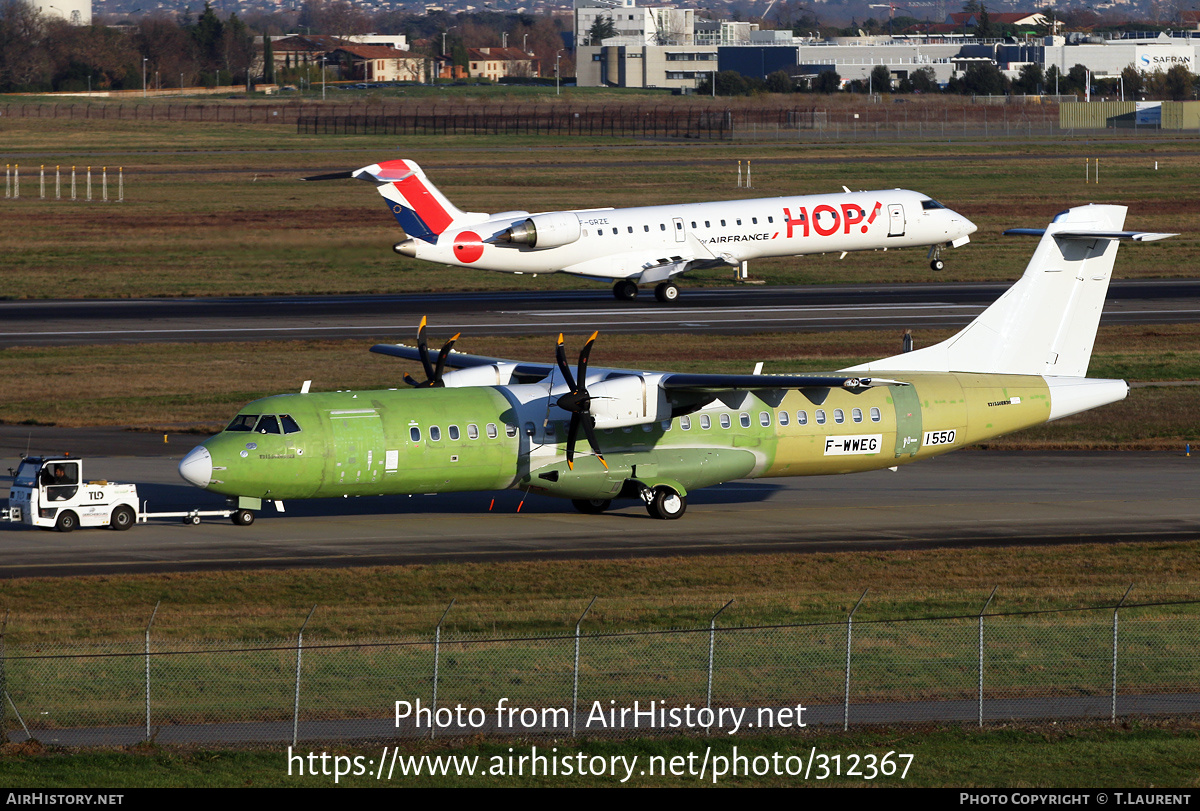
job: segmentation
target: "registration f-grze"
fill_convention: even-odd
[[[415,161],[391,160],[352,171],[312,177],[307,180],[355,178],[374,183],[408,237],[394,246],[396,253],[421,260],[516,274],[561,273],[611,282],[617,299],[635,299],[639,285],[654,285],[657,299],[668,303],[680,293],[672,278],[688,270],[740,265],[759,258],[928,246],[932,269],[942,269],[941,248],[965,245],[977,226],[924,194],[900,189],[658,206],[619,209],[607,208],[537,213],[510,211],[495,214],[464,212],[455,207],[427,178]]]
[[[513,488],[571,499],[582,513],[602,513],[615,499],[638,499],[658,518],[679,518],[692,491],[733,479],[842,473],[893,467],[1123,399],[1129,391],[1125,381],[1085,377],[1120,240],[1147,241],[1171,235],[1123,230],[1125,207],[1098,205],[1073,208],[1057,216],[1046,229],[1016,229],[1041,239],[1022,278],[957,335],[935,345],[826,374],[686,374],[588,367],[595,336],[586,341],[572,369],[560,335],[555,364],[526,363],[452,352],[450,342],[431,358],[422,321],[418,346],[379,345],[372,351],[423,362],[426,377],[401,390],[290,394],[264,398],[245,406],[225,431],[192,450],[180,463],[180,474],[193,484],[231,497],[237,522],[249,523],[263,500],[506,489]]]

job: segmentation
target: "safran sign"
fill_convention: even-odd
[[[1158,45],[1160,46],[1145,46],[1136,48],[1136,66],[1142,70],[1152,72],[1158,69],[1166,71],[1177,65],[1182,65],[1191,72],[1193,68],[1194,53],[1191,47],[1183,48],[1176,46]]]
[[[869,455],[879,453],[882,442],[882,434],[870,435],[826,437],[824,453],[825,456],[838,455]]]

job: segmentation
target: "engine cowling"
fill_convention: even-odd
[[[628,427],[662,420],[670,417],[671,409],[658,383],[658,376],[619,375],[588,386],[590,401],[589,413],[595,418],[597,428],[611,428]]]
[[[512,226],[501,234],[500,239],[506,242],[524,244],[534,248],[550,248],[563,246],[577,241],[581,235],[581,227],[577,215],[564,212],[556,212],[531,216],[522,222]]]

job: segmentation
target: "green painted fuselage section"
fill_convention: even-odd
[[[556,398],[529,396],[530,387],[439,388],[279,395],[256,401],[241,409],[241,415],[288,414],[301,429],[291,434],[226,431],[203,442],[212,457],[212,480],[207,489],[232,496],[280,500],[321,497],[402,494],[519,488],[568,498],[613,498],[632,481],[650,487],[667,482],[686,492],[732,479],[846,473],[897,466],[1045,422],[1050,415],[1050,393],[1042,377],[986,374],[905,373],[906,386],[882,386],[859,390],[769,390],[725,392],[697,413],[629,428],[598,429],[596,433],[608,470],[591,453],[580,435],[573,472],[565,462],[567,416],[546,404]]]

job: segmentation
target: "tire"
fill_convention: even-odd
[[[665,303],[672,303],[678,299],[680,292],[679,288],[673,282],[665,282],[658,285],[655,290],[656,299],[660,302]]]
[[[126,505],[121,505],[114,509],[110,517],[109,528],[120,531],[124,531],[129,529],[136,523],[137,517],[133,509]]]
[[[636,284],[627,280],[616,282],[613,289],[614,296],[619,300],[631,301],[637,298],[638,292],[638,288]]]
[[[944,268],[944,262],[939,259],[935,259],[930,262],[930,266],[932,270],[937,271],[942,271]]]
[[[596,515],[601,514],[609,509],[612,503],[610,499],[573,499],[572,503],[576,510],[583,514]]]
[[[59,512],[55,526],[56,531],[64,533],[68,533],[79,527],[79,520],[77,515],[69,510]]]
[[[255,517],[254,513],[249,510],[237,510],[232,514],[231,519],[234,524],[240,526],[248,526],[254,523]]]
[[[182,520],[185,525],[193,525],[191,526],[199,525],[201,522],[200,518],[197,514],[196,516],[185,516]]]
[[[672,488],[660,486],[654,490],[654,495],[651,501],[647,506],[648,513],[655,518],[665,520],[674,520],[682,516],[686,510],[687,502],[686,497],[676,493]]]

